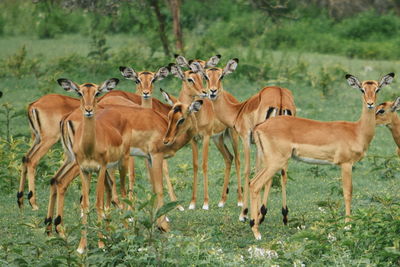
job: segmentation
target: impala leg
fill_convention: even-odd
[[[281,171],[281,176],[282,194],[282,211],[283,221],[284,225],[287,225],[288,220],[288,216],[287,218],[289,211],[287,205],[286,191],[287,179],[287,164]]]
[[[54,221],[55,229],[56,233],[60,233],[60,236],[64,237],[64,233],[62,225],[63,221],[64,202],[65,196],[66,191],[69,185],[73,180],[79,173],[79,166],[73,162],[70,166],[69,170],[59,177],[57,179],[55,182],[57,187],[57,216]]]
[[[204,198],[203,207],[201,207],[205,210],[208,210],[209,208],[209,202],[208,183],[208,156],[209,146],[210,136],[204,136],[203,139],[202,158],[202,164],[204,184]]]
[[[218,205],[218,207],[224,207],[225,204],[227,199],[227,195],[229,190],[228,186],[229,184],[231,165],[232,166],[233,157],[224,143],[224,139],[223,135],[221,135],[217,137],[212,138],[216,146],[222,155],[224,159],[225,167],[224,178],[224,182],[222,190],[221,199]]]
[[[99,225],[101,225],[105,217],[104,208],[104,200],[105,182],[106,166],[101,166],[98,177],[98,181],[96,187],[96,206],[97,214]],[[99,249],[104,247],[103,236],[103,235],[100,231],[98,234],[99,239],[98,244]]]
[[[273,179],[271,179],[266,182],[264,192],[262,204],[260,210],[261,211],[259,220],[259,224],[261,224],[264,220],[268,210],[267,206],[268,196],[272,185]]]
[[[189,207],[189,209],[195,209],[196,203],[197,194],[197,190],[198,170],[198,146],[196,141],[192,139],[191,144],[192,149],[193,169],[193,179],[192,198]]]
[[[153,181],[153,190],[156,195],[157,198],[156,207],[157,210],[162,207],[164,203],[163,200],[163,179],[162,175],[163,155],[161,154],[157,154],[153,155],[153,161],[151,167],[150,165],[150,170],[151,178]],[[169,231],[169,225],[164,214],[158,218],[157,219],[157,224],[159,228],[163,231]]]
[[[232,139],[232,145],[234,153],[235,166],[237,179],[237,184],[238,190],[237,188],[238,198],[238,206],[242,207],[243,205],[243,195],[241,183],[241,178],[240,163],[239,144],[239,136],[236,131],[235,131],[231,129],[229,131],[231,135]]]
[[[246,136],[246,137],[242,139],[243,143],[243,147],[245,160],[245,169],[244,171],[245,175],[244,194],[244,202],[243,204],[241,213],[239,217],[239,220],[243,222],[247,220],[248,206],[249,186],[250,165],[250,140],[248,136]]]
[[[115,171],[114,169],[111,169],[106,171],[106,175],[105,179],[106,183],[105,183],[107,195],[107,209],[111,208],[110,207],[110,198],[113,199],[111,200],[112,204],[121,209],[123,208],[119,200],[117,190],[116,184]],[[111,188],[111,192],[110,190]]]
[[[32,208],[32,210],[38,210],[39,208],[36,201],[35,178],[37,164],[38,164],[40,160],[57,141],[58,137],[56,138],[51,138],[41,139],[41,141],[37,146],[37,148],[34,153],[31,154],[27,160],[26,165],[26,170],[28,182],[29,191],[28,196],[28,200]],[[22,178],[21,181],[22,183]]]
[[[133,194],[135,181],[134,158],[135,157],[131,156],[129,158],[129,167],[128,165],[129,171],[129,196],[128,194],[129,199],[132,203],[133,206],[133,201],[134,199]]]
[[[169,173],[167,160],[164,159],[163,162],[163,175],[166,182],[167,183],[168,193],[171,201],[177,201],[177,198],[174,191],[170,178]],[[182,205],[178,205],[177,207],[179,211],[184,211],[184,209]]]
[[[87,247],[87,227],[86,229],[87,222],[87,218],[89,210],[89,196],[90,178],[89,174],[81,170],[80,175],[82,183],[82,200],[81,202],[82,212],[81,216],[83,228],[81,232],[81,237],[77,252],[81,254],[84,253]]]
[[[281,167],[277,164],[272,164],[260,170],[252,180],[250,184],[251,215],[250,226],[252,229],[254,236],[257,240],[261,240],[261,235],[258,229],[259,223],[259,213],[262,212],[259,206],[260,200],[260,192],[263,186],[271,180],[273,176]]]
[[[342,165],[341,163],[342,179],[343,193],[345,204],[345,209],[346,215],[345,222],[349,222],[351,219],[350,220],[351,210],[352,190],[352,164],[350,163],[343,163]]]
[[[126,184],[126,174],[129,173],[129,167],[130,157],[128,153],[127,153],[124,158],[121,164],[119,169],[120,179],[120,187],[121,195],[122,199],[125,199],[127,197]],[[125,206],[125,202],[121,203],[123,209]]]
[[[57,199],[57,182],[67,176],[74,175],[74,177],[79,173],[79,169],[78,169],[76,164],[73,162],[67,159],[63,164],[62,166],[57,172],[50,182],[50,194],[47,215],[45,221],[46,228],[46,232],[49,236],[50,235],[52,230],[52,219],[54,214],[54,210]]]

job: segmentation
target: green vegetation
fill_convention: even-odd
[[[339,168],[331,166],[314,166],[296,162],[290,162],[288,189],[289,225],[284,227],[281,215],[281,195],[279,182],[274,183],[270,197],[267,218],[260,228],[264,240],[255,242],[249,226],[238,221],[239,209],[236,205],[236,182],[233,168],[228,201],[223,209],[217,208],[223,181],[223,161],[213,145],[210,149],[210,211],[201,210],[202,182],[200,177],[197,207],[194,211],[168,211],[172,232],[160,233],[154,226],[153,198],[143,161],[138,160],[135,210],[130,213],[111,209],[109,231],[104,230],[106,247],[104,251],[96,249],[97,237],[96,213],[93,207],[95,194],[91,194],[91,210],[89,218],[89,252],[81,256],[75,252],[80,237],[80,179],[73,182],[67,194],[65,220],[67,239],[46,236],[43,222],[46,214],[49,181],[62,162],[62,148],[58,144],[43,158],[37,169],[37,191],[40,211],[31,211],[26,200],[24,210],[18,211],[15,195],[20,177],[19,164],[29,145],[30,134],[25,111],[27,104],[47,93],[64,93],[56,83],[56,78],[65,77],[78,82],[100,82],[111,77],[121,78],[121,82],[117,89],[133,91],[135,84],[122,78],[117,67],[124,64],[139,70],[154,70],[173,61],[173,56],[165,57],[150,10],[131,8],[143,1],[124,1],[117,16],[105,16],[96,29],[92,29],[92,13],[77,9],[67,10],[49,6],[55,12],[46,13],[46,6],[37,6],[28,1],[2,1],[0,7],[8,12],[0,13],[0,83],[3,96],[0,100],[0,226],[0,265],[9,266],[99,265],[226,266],[312,265],[317,266],[395,266],[400,264],[400,166],[392,137],[387,129],[379,127],[366,157],[355,165],[353,176],[353,220],[351,229],[344,228],[344,206],[342,198]],[[361,112],[360,93],[347,85],[343,74],[350,73],[362,79],[378,79],[381,75],[400,70],[400,62],[391,60],[400,58],[397,48],[400,18],[391,12],[380,15],[369,11],[338,20],[330,17],[327,10],[315,8],[291,8],[286,15],[295,19],[269,17],[245,1],[220,0],[211,7],[199,1],[182,1],[182,20],[187,58],[206,58],[218,53],[222,54],[221,65],[234,57],[241,59],[237,71],[224,80],[224,88],[240,100],[245,99],[267,85],[279,85],[292,89],[298,109],[298,116],[322,120],[357,120]],[[170,175],[179,200],[187,206],[190,199],[192,180],[191,151],[187,145],[170,160]],[[391,86],[383,88],[379,95],[379,102],[394,100],[399,94],[397,76]],[[171,76],[155,85],[175,95],[180,91],[180,81]],[[132,217],[134,222],[126,223],[125,219]],[[157,89],[155,97],[162,99]],[[168,12],[162,7],[169,20]]]

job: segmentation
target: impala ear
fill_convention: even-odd
[[[165,78],[169,75],[169,71],[167,67],[161,67],[157,72],[154,77],[153,81],[157,81],[161,80]]]
[[[70,92],[73,91],[78,92],[79,90],[79,86],[75,83],[68,79],[62,78],[61,78],[57,80],[58,84],[66,91]]]
[[[354,88],[361,90],[362,92],[364,91],[359,80],[354,76],[350,74],[346,74],[345,77],[348,82],[349,85]]]
[[[160,89],[160,90],[163,96],[165,101],[170,105],[173,106],[176,101],[177,103],[176,98],[173,98],[169,93],[165,91],[161,88]]]
[[[390,73],[382,77],[379,83],[378,89],[375,91],[378,91],[383,87],[390,84],[393,80],[395,75],[394,73]]]
[[[400,97],[397,97],[393,104],[392,103],[391,110],[393,112],[398,111],[400,108]]]
[[[189,109],[189,113],[196,112],[198,112],[200,110],[203,103],[203,100],[198,100],[194,101],[190,104]]]
[[[189,64],[185,57],[184,57],[180,55],[175,54],[175,56],[176,64],[180,67],[189,67]]]
[[[100,92],[108,92],[112,90],[116,87],[119,82],[119,79],[115,78],[110,78],[112,79],[107,80],[102,84],[98,90]]]
[[[235,71],[238,65],[239,60],[238,58],[234,58],[234,59],[229,60],[227,64],[224,69],[221,77],[222,77]]]
[[[208,79],[208,78],[203,68],[199,62],[195,61],[193,61],[190,65],[190,69],[195,73],[200,73],[204,78]]]
[[[182,80],[184,80],[184,75],[180,67],[177,65],[173,63],[171,63],[170,62],[169,67],[171,74],[178,78]]]
[[[217,54],[219,55],[216,55],[210,58],[206,63],[205,68],[215,67],[219,62],[221,57],[221,55]]]
[[[121,66],[120,68],[119,66],[119,69],[123,77],[127,79],[133,80],[137,80],[138,75],[137,74],[132,68],[128,67]]]

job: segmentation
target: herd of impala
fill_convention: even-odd
[[[332,164],[341,166],[346,217],[346,221],[350,220],[352,189],[352,165],[362,159],[375,133],[375,125],[386,125],[391,131],[400,155],[400,120],[396,112],[400,107],[400,98],[377,105],[377,94],[380,89],[393,81],[394,74],[390,73],[382,77],[380,81],[370,80],[361,82],[353,75],[345,75],[349,85],[362,93],[362,110],[360,119],[355,122],[339,121],[325,122],[296,117],[296,108],[291,90],[275,86],[266,87],[242,103],[223,88],[222,83],[224,77],[236,70],[239,59],[229,60],[224,68],[217,68],[221,55],[212,56],[209,60],[187,60],[182,56],[176,55],[176,63],[161,68],[156,72],[144,71],[138,72],[129,67],[120,67],[121,76],[136,82],[136,93],[114,90],[120,80],[112,78],[99,85],[91,83],[77,84],[69,79],[58,79],[59,85],[66,91],[75,93],[80,99],[56,94],[45,95],[28,106],[29,123],[32,134],[33,144],[22,160],[22,171],[17,199],[19,207],[23,205],[25,180],[28,179],[29,192],[27,196],[32,209],[37,210],[35,183],[35,170],[38,163],[53,145],[61,139],[65,154],[65,161],[50,182],[50,195],[46,223],[48,234],[52,231],[53,221],[56,232],[63,235],[62,223],[65,193],[72,180],[80,174],[82,184],[81,215],[83,224],[87,223],[91,174],[98,173],[96,189],[96,208],[99,222],[106,216],[104,210],[110,208],[111,203],[121,208],[125,206],[119,201],[115,178],[115,168],[119,171],[121,196],[133,200],[133,188],[135,180],[134,165],[134,156],[144,157],[154,192],[157,197],[157,209],[163,205],[163,177],[166,181],[171,201],[176,198],[168,173],[167,158],[174,156],[179,149],[190,142],[193,156],[193,188],[189,209],[195,209],[197,193],[198,163],[198,141],[202,139],[202,165],[204,184],[204,196],[203,209],[209,210],[208,179],[208,152],[211,138],[224,158],[225,167],[223,188],[218,207],[224,207],[227,197],[231,167],[234,159],[238,188],[238,206],[242,207],[239,220],[246,221],[250,195],[250,225],[256,239],[262,239],[258,229],[267,211],[266,205],[273,175],[277,172],[281,172],[283,223],[287,223],[286,187],[288,162],[290,158],[313,164]],[[154,83],[165,78],[171,74],[182,81],[182,90],[177,98],[160,89],[168,105],[152,97]],[[250,146],[252,142],[256,144],[256,176],[250,180]],[[245,162],[244,173],[245,181],[242,193],[240,170],[239,138],[242,142]],[[157,226],[166,232],[169,228],[168,219],[163,215],[157,219]],[[78,252],[83,253],[87,247],[86,230],[82,230]],[[225,141],[231,141],[234,156],[229,150]],[[128,193],[125,186],[126,175],[130,183]],[[104,247],[100,233],[98,247]],[[259,193],[265,187],[262,201]],[[57,203],[56,217],[53,211]],[[104,202],[104,190],[107,196]]]

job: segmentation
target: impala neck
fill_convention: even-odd
[[[85,116],[83,116],[82,125],[82,136],[80,142],[80,146],[86,156],[89,156],[93,154],[95,149],[96,141],[96,121],[95,116],[89,118]]]
[[[141,100],[141,107],[148,108],[152,108],[152,97],[146,98],[145,99],[142,95]]]
[[[197,120],[195,116],[191,115],[188,119],[190,118],[191,122],[191,127],[184,133],[178,136],[177,136],[175,141],[172,145],[168,146],[165,146],[167,149],[168,150],[176,152],[189,142],[196,134],[197,132]]]
[[[235,123],[236,118],[246,101],[244,102],[233,103],[229,98],[228,93],[224,91],[222,91],[222,93],[213,101],[214,109],[216,113],[219,120],[223,123],[229,127],[233,127]]]
[[[360,141],[364,144],[364,150],[366,150],[367,149],[375,134],[375,129],[376,125],[375,118],[375,110],[373,109],[368,109],[365,104],[364,102],[361,116],[358,122],[360,131],[359,134]]]
[[[179,95],[178,100],[180,102],[186,104],[190,104],[197,95],[193,92],[194,90],[189,87],[186,83],[187,82],[183,82],[182,84],[182,88]]]
[[[387,125],[391,132],[394,140],[399,148],[400,148],[400,119],[397,113],[395,112],[393,112],[392,116],[391,123]]]

